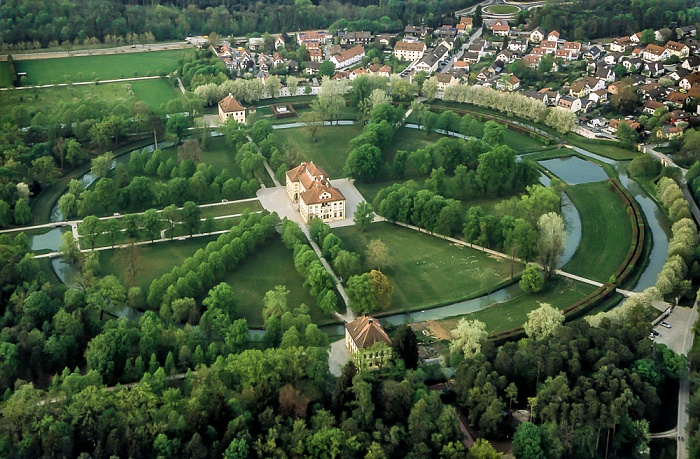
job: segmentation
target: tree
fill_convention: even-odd
[[[102,223],[97,217],[93,216],[87,216],[78,227],[78,232],[83,239],[87,242],[91,249],[93,249],[98,236],[102,231]]]
[[[109,238],[111,246],[114,247],[117,236],[120,234],[122,229],[120,221],[117,219],[114,218],[106,220],[103,224],[103,231],[106,232]]]
[[[484,126],[484,134],[482,140],[486,143],[495,147],[495,146],[503,144],[505,137],[505,128],[501,125],[493,121],[487,121]]]
[[[641,36],[641,41],[644,45],[652,43],[655,41],[655,31],[652,29],[646,29],[642,31]]]
[[[281,85],[281,81],[279,77],[275,75],[269,75],[265,83],[265,91],[270,97],[275,98],[279,96],[280,87]]]
[[[417,339],[414,331],[409,325],[403,324],[397,329],[392,342],[392,347],[394,358],[403,360],[404,364],[407,369],[416,369],[418,365],[419,360]]]
[[[488,334],[486,331],[486,325],[482,322],[478,320],[471,320],[461,319],[458,323],[457,327],[452,331],[453,338],[450,344],[450,353],[461,352],[465,358],[470,358],[475,356],[481,352],[481,347],[486,341]]]
[[[551,336],[562,324],[565,318],[563,314],[557,309],[544,302],[539,308],[528,313],[528,321],[522,326],[529,337],[538,340]]]
[[[238,315],[239,311],[238,302],[229,284],[223,282],[210,289],[206,298],[201,302],[208,310],[215,309],[219,309],[223,311],[233,320]]]
[[[198,140],[189,138],[185,140],[178,148],[177,151],[178,159],[181,161],[188,159],[197,164],[201,162],[203,154]]]
[[[105,177],[110,169],[114,160],[113,152],[107,152],[103,154],[92,160],[91,175],[100,178]]]
[[[60,176],[60,171],[56,166],[52,157],[48,156],[43,156],[32,161],[31,172],[35,181],[39,183],[43,187],[50,185]]]
[[[530,422],[525,422],[520,424],[517,428],[513,438],[514,456],[515,454],[516,459],[545,459],[541,444],[541,436],[539,428],[534,424]]]
[[[63,233],[61,237],[62,242],[59,246],[59,251],[64,261],[77,265],[78,265],[81,260],[82,256],[80,249],[71,231],[66,231],[68,232]]]
[[[438,119],[438,115],[434,112],[427,110],[423,117],[423,123],[425,131],[428,136],[432,133],[436,125]]]
[[[391,303],[394,287],[386,275],[376,270],[370,270],[369,277],[372,283],[373,288],[378,307],[383,310],[388,308]]]
[[[21,198],[16,201],[13,216],[14,222],[19,225],[23,225],[27,224],[31,221],[32,217],[31,210],[26,200]]]
[[[201,210],[195,203],[191,201],[187,201],[182,208],[181,213],[182,222],[187,232],[191,236],[199,229],[201,222]]]
[[[324,122],[322,114],[315,110],[305,112],[300,115],[300,121],[304,124],[307,131],[311,136],[312,142],[316,142],[316,134],[318,130],[323,124]]]
[[[334,75],[335,73],[335,64],[329,60],[322,62],[318,69],[319,76],[324,77],[330,77]]]
[[[379,239],[374,239],[369,242],[365,251],[366,264],[371,268],[376,268],[379,272],[388,265],[390,261],[388,249],[384,243]]]
[[[432,102],[435,98],[437,94],[438,90],[438,82],[437,77],[433,76],[434,77],[427,78],[423,83],[421,87],[421,91],[422,95],[426,98],[428,102]]]
[[[377,309],[378,304],[375,295],[373,283],[369,276],[369,273],[363,273],[365,274],[352,276],[347,282],[346,291],[350,300],[350,305],[357,314],[361,314],[370,313]]]
[[[361,201],[357,206],[353,219],[354,224],[358,226],[363,233],[367,226],[373,221],[375,216],[374,211],[371,204],[370,204],[365,201]]]
[[[624,122],[621,122],[616,130],[616,134],[622,146],[626,148],[631,148],[636,142],[638,138],[637,132],[628,124]]]
[[[382,160],[381,152],[379,148],[370,144],[363,144],[353,149],[348,156],[345,166],[345,172],[350,176],[358,180],[365,182],[370,182],[378,177]]]
[[[337,254],[333,262],[333,267],[336,273],[343,279],[348,279],[354,275],[361,273],[361,264],[360,255],[355,253],[344,250],[340,250]]]
[[[286,78],[286,85],[288,89],[291,96],[293,96],[297,95],[298,87],[300,80],[300,79],[294,76],[291,75]],[[298,61],[301,62],[303,61]]]
[[[504,459],[504,454],[497,451],[494,448],[488,441],[482,438],[478,438],[474,443],[469,449],[467,455],[468,459]]]
[[[539,232],[538,247],[538,256],[541,264],[545,271],[545,277],[549,278],[556,269],[559,258],[564,249],[566,236],[564,228],[564,222],[561,216],[553,212],[550,212],[541,216],[538,221],[537,226]]]
[[[254,123],[251,129],[251,135],[253,140],[256,144],[260,144],[264,140],[271,134],[273,130],[272,125],[269,120],[263,119],[264,120],[259,120]]]
[[[540,292],[544,286],[544,276],[540,272],[536,265],[532,264],[529,264],[523,272],[519,284],[520,288],[525,292],[530,294]]]
[[[141,268],[141,246],[136,245],[134,239],[128,239],[125,246],[116,253],[115,259],[120,266],[125,270],[126,275],[126,279],[132,287],[136,285],[135,280],[139,271]]]
[[[224,453],[224,459],[244,459],[248,458],[249,450],[247,442],[243,439],[234,438],[226,449]]]
[[[481,27],[483,22],[482,9],[481,5],[477,5],[473,17],[473,28],[477,28]]]
[[[162,228],[162,223],[159,215],[155,209],[149,209],[143,214],[141,223],[152,242],[159,234]]]
[[[178,143],[187,135],[189,126],[188,120],[186,116],[181,114],[175,114],[170,116],[166,124],[166,133],[170,134],[176,138]]]
[[[0,198],[0,228],[5,228],[11,221],[12,216],[12,212],[9,204],[4,200]],[[59,210],[60,208],[60,198],[59,200]]]

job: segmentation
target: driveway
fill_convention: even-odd
[[[350,226],[354,224],[353,219],[358,204],[365,200],[354,185],[353,180],[349,179],[336,179],[331,182],[333,186],[339,189],[346,198],[346,219],[332,222],[328,225],[332,228]]]
[[[351,357],[350,352],[345,343],[345,339],[341,339],[331,344],[329,352],[329,369],[332,374],[337,377],[341,375],[342,368]]]
[[[653,327],[661,336],[656,337],[655,341],[666,345],[675,352],[682,355],[688,351],[684,347],[687,333],[693,333],[688,330],[687,325],[692,309],[688,307],[679,306],[674,308],[670,314],[663,321],[669,324],[672,328],[668,329],[660,325]]]
[[[303,228],[306,226],[298,211],[298,206],[291,201],[287,195],[285,187],[272,187],[270,188],[260,188],[256,194],[263,208],[271,212],[276,212],[281,219],[285,217],[297,223]]]

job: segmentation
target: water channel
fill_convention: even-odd
[[[670,232],[663,214],[656,204],[627,174],[626,169],[628,162],[612,160],[574,147],[578,153],[614,167],[622,184],[627,188],[637,201],[645,215],[652,234],[653,246],[648,263],[633,290],[640,291],[655,284],[656,278],[666,259]],[[494,292],[489,295],[418,312],[397,314],[388,316],[381,319],[393,324],[434,320],[470,313],[512,299],[522,293],[518,285],[514,284]],[[567,183],[574,184],[605,180],[607,176],[599,165],[575,157],[540,161],[543,165]],[[581,223],[579,213],[565,194],[562,200],[562,214],[566,223],[567,235],[566,247],[558,266],[564,266],[575,253],[581,238]],[[61,258],[54,258],[52,262],[53,269],[62,282],[70,284],[77,273],[72,265],[64,263]],[[52,246],[57,240],[60,244],[60,228],[49,232],[35,243],[43,249],[57,250],[58,244]],[[116,316],[138,319],[143,314],[125,306],[118,311],[112,311]],[[321,327],[327,333],[336,335],[343,333],[343,325],[330,325]],[[86,188],[97,179],[88,173],[79,178]],[[51,221],[62,221],[62,216],[54,205]],[[129,154],[124,154],[115,159],[112,168],[119,162],[128,162]],[[276,125],[276,129],[287,127],[297,127],[298,123],[290,123],[290,125]],[[543,175],[540,181],[545,185],[549,185],[550,179]],[[258,336],[262,331],[251,330],[251,337]],[[154,144],[144,148],[152,153]],[[417,130],[417,125],[406,125]],[[458,137],[465,137],[460,134],[454,133]]]

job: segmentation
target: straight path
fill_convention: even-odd
[[[678,410],[677,430],[678,434],[681,438],[681,441],[677,442],[677,459],[688,459],[688,451],[685,439],[688,435],[687,428],[689,417],[686,409],[690,399],[690,394],[689,375],[686,373],[680,383],[679,389]],[[687,355],[692,347],[694,338],[693,327],[697,320],[698,316],[698,299],[696,299],[690,315],[689,315],[685,329],[685,336],[683,348],[683,355]]]
[[[0,91],[21,90],[38,89],[45,88],[90,85],[95,85],[96,81],[84,81],[86,82],[65,83],[51,84],[27,86],[0,88]],[[116,79],[104,80],[98,80],[99,84],[108,83],[113,83],[133,81],[160,79],[164,77],[159,76],[146,76],[142,77],[137,77]]]

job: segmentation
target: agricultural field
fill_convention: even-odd
[[[627,213],[625,206],[605,183],[599,182],[566,187],[566,191],[581,216],[582,235],[580,244],[571,260],[561,269],[565,271],[601,282],[607,282],[609,278],[619,267],[622,263],[632,242],[632,231],[630,219]]]
[[[340,178],[345,176],[343,171],[349,150],[348,143],[362,131],[362,125],[355,124],[350,126],[325,126],[319,129],[316,136],[316,142],[311,142],[311,136],[302,128],[284,129],[273,131],[283,146],[282,151],[296,152],[300,156],[317,163],[325,169],[331,178]]]
[[[486,329],[490,333],[506,330],[523,325],[527,320],[527,314],[542,304],[547,303],[558,309],[562,309],[575,303],[594,291],[597,287],[565,278],[555,278],[546,282],[544,290],[535,294],[528,294],[523,292],[510,300],[496,304],[464,316],[448,318],[439,322],[447,329],[454,329],[461,318],[466,318],[470,320],[478,319],[486,324]]]
[[[451,303],[479,296],[493,290],[509,280],[511,273],[511,262],[466,247],[456,246],[439,238],[387,223],[374,223],[364,233],[354,226],[334,229],[333,233],[342,238],[343,246],[353,251],[362,254],[370,240],[379,239],[387,246],[392,265],[383,270],[395,286],[392,303],[388,312],[413,311]],[[518,275],[523,266],[517,265],[514,273]]]
[[[156,51],[150,52],[87,56],[47,59],[29,60],[16,60],[15,65],[17,72],[27,72],[26,85],[33,85],[74,82],[128,78],[159,75],[163,73],[170,73],[177,68],[178,60],[193,52],[187,49],[180,50]]]

